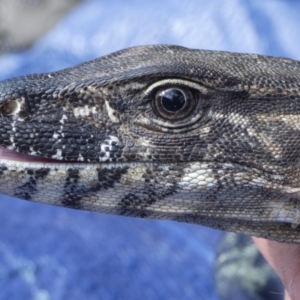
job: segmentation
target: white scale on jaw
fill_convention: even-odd
[[[8,150],[15,150],[14,135],[12,135],[14,134],[10,135],[10,141],[12,144],[6,148],[10,149]],[[16,132],[16,131],[15,125],[16,121],[13,121],[12,124],[12,131],[15,132]]]
[[[114,146],[115,146],[120,142],[118,138],[114,136],[109,136],[100,146],[101,152],[101,156],[99,156],[99,162],[105,162],[110,161],[110,154]],[[58,148],[56,154],[51,156],[52,159],[62,160],[63,159],[62,154],[62,150]],[[80,152],[78,155],[77,161],[84,161],[84,158]]]
[[[101,156],[99,156],[99,162],[105,162],[110,161],[110,154],[114,146],[118,144],[120,142],[118,138],[114,136],[109,136],[100,146],[101,152],[100,150]],[[75,117],[84,116],[86,116],[90,114],[94,114],[97,112],[95,108],[96,107],[92,107],[84,106],[85,107],[75,108],[73,112],[74,112]],[[56,154],[52,155],[51,158],[54,159],[61,160],[63,159],[62,155],[62,151],[61,149],[57,149]],[[63,126],[64,125],[60,126],[60,130],[58,132],[54,132],[53,137],[55,140],[56,138],[58,142],[59,140],[59,136],[62,135],[63,137]],[[59,122],[63,125],[68,118],[67,115],[64,114]],[[78,155],[77,161],[84,161],[84,158],[80,152]],[[109,116],[112,118],[112,115]],[[116,121],[115,118],[114,121]]]
[[[62,149],[57,149],[55,154],[50,157],[53,159],[62,160],[63,158],[62,153]],[[58,141],[58,142],[61,140],[57,138],[61,135],[63,136],[63,132],[62,134],[63,129],[63,125],[61,125],[59,130],[58,132],[54,132],[52,137]],[[63,115],[61,120],[60,121],[61,124],[64,124],[64,120],[68,119],[66,115]]]
[[[63,126],[60,126],[60,128],[58,132],[54,132],[53,136],[52,137],[57,140],[58,143],[61,140],[57,138],[61,135],[63,136],[62,129],[63,131]],[[56,154],[51,156],[52,159],[56,159],[61,160],[63,159],[62,155],[62,151],[61,149],[57,149]]]
[[[121,142],[119,140],[117,137],[113,136],[109,136],[108,139],[105,140],[103,144],[101,144],[101,156],[99,156],[99,162],[106,162],[110,160],[110,154],[114,146]],[[104,152],[104,156],[103,154]]]
[[[91,114],[96,114],[97,112],[96,107],[94,106],[90,106],[86,105],[82,107],[77,107],[73,109],[73,112],[76,118],[81,117],[85,117],[90,115]]]

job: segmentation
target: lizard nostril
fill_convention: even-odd
[[[9,116],[14,115],[20,112],[21,108],[21,103],[17,100],[11,99],[13,100],[7,100],[0,108],[0,112],[4,115]]]

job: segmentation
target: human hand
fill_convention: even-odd
[[[252,237],[255,243],[259,250],[278,275],[282,281],[285,287],[285,300],[300,300],[300,245],[294,244],[286,244],[255,237]]]

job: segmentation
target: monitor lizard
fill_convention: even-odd
[[[6,80],[0,82],[0,192],[18,198],[79,209],[145,218],[163,219],[200,224],[224,230],[249,234],[288,243],[300,243],[300,124],[300,62],[289,59],[256,55],[191,49],[170,45],[134,46],[83,64],[56,72],[28,75]]]

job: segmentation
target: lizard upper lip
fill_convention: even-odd
[[[39,156],[35,156],[19,152],[18,152],[14,150],[10,150],[4,147],[1,147],[0,145],[0,159],[5,160],[9,160],[27,162],[56,162],[56,163],[60,162],[64,163],[67,161],[62,161],[48,158],[44,158]]]

